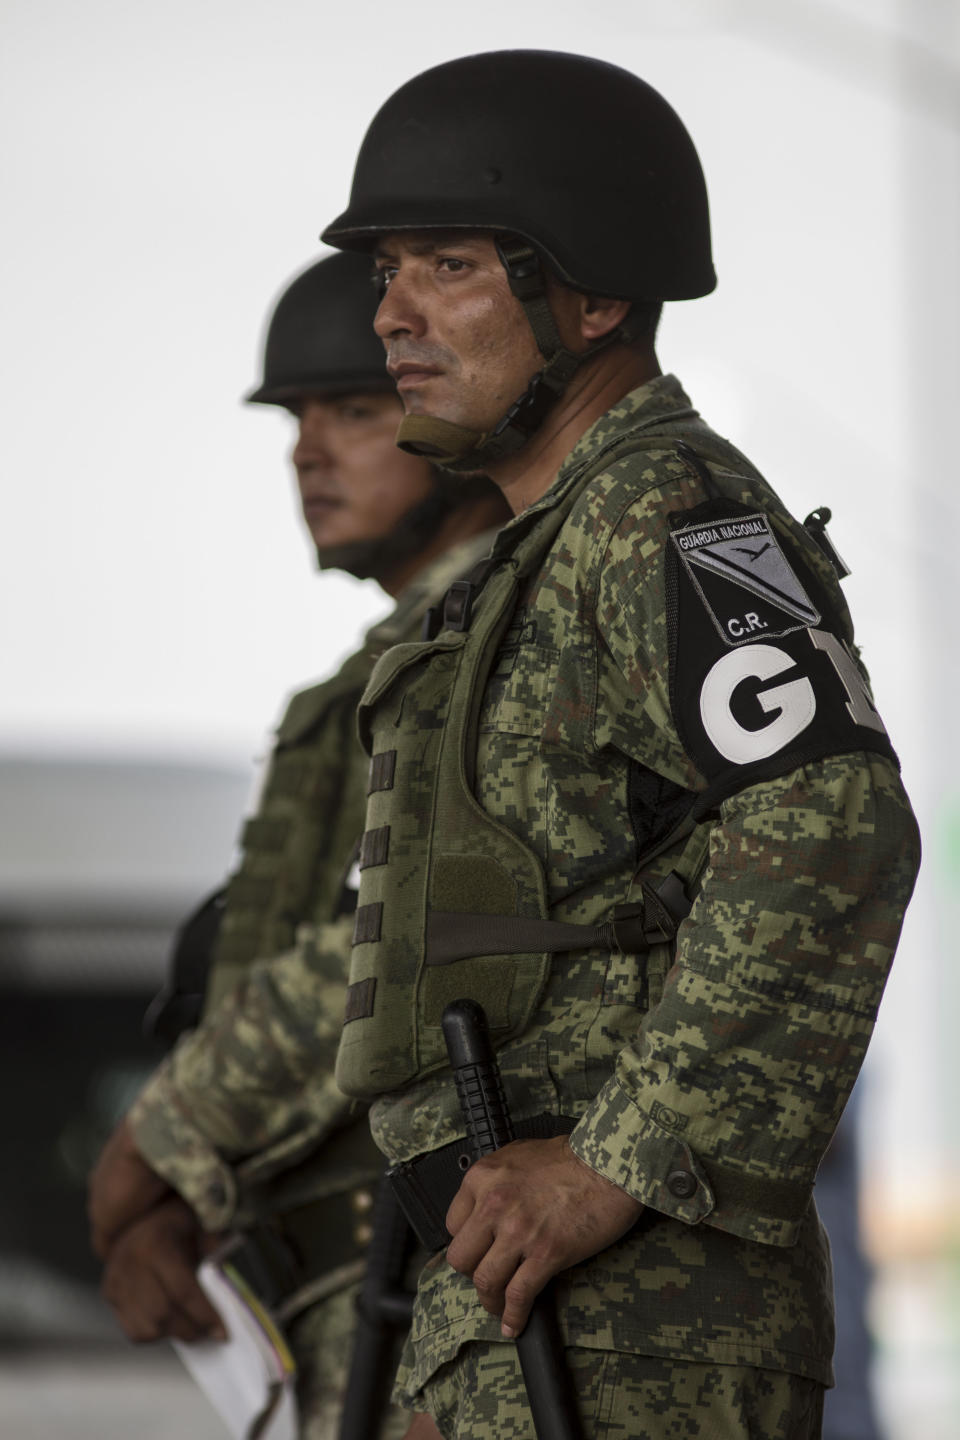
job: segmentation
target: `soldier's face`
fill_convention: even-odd
[[[297,477],[303,515],[315,545],[320,549],[379,539],[392,532],[398,521],[433,489],[432,473],[425,461],[398,450],[393,440],[403,412],[396,396],[385,392],[307,398],[292,408],[298,420],[299,433],[292,457]]]
[[[387,288],[376,316],[375,328],[386,346],[388,371],[394,377],[405,411],[438,417],[482,432],[494,425],[522,392],[543,363],[521,305],[512,294],[492,238],[480,232],[400,232],[380,238],[375,260]]]

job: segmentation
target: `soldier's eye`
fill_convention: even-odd
[[[371,277],[379,300],[382,300],[390,284],[395,272],[394,268],[383,266],[376,269],[372,277]]]
[[[374,406],[368,401],[362,400],[344,400],[338,407],[338,412],[341,418],[348,420],[365,420],[374,416],[375,412]]]

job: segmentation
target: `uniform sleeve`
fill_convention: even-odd
[[[333,1068],[342,1025],[350,921],[322,927],[302,927],[295,948],[282,956],[259,962],[198,1029],[185,1036],[143,1089],[128,1117],[134,1140],[147,1162],[191,1203],[207,1230],[221,1230],[236,1218],[244,1189],[295,1163],[359,1112],[333,1082]]]
[[[752,1240],[783,1245],[792,1244],[809,1201],[817,1169],[863,1062],[920,855],[916,828],[895,769],[885,757],[837,756],[748,789],[725,803],[711,836],[709,863],[697,901],[678,935],[677,958],[638,1041],[620,1054],[615,1072],[572,1136],[579,1157],[642,1202],[689,1223],[702,1221]]]
[[[616,1069],[575,1130],[571,1142],[580,1158],[642,1202],[689,1223],[706,1223],[756,1241],[789,1246],[809,1203],[815,1176],[864,1057],[920,860],[917,827],[892,759],[865,749],[822,755],[776,775],[776,755],[765,757],[763,779],[751,781],[714,807],[707,864],[692,911],[679,930],[675,961],[636,1041],[620,1054]],[[611,741],[638,762],[702,791],[708,783],[685,751],[672,718],[663,554],[667,541],[662,494],[636,505],[614,532],[600,584],[601,704]]]

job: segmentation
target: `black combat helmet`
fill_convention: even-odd
[[[322,240],[343,249],[369,249],[378,233],[406,229],[470,227],[522,236],[538,249],[561,279],[576,289],[616,298],[655,301],[699,297],[714,289],[706,187],[694,144],[679,117],[657,91],[625,69],[590,57],[549,51],[519,50],[478,54],[442,64],[407,82],[384,104],[370,126],[359,152],[348,209],[325,229]]]
[[[338,252],[319,261],[298,276],[281,294],[271,317],[265,341],[262,384],[244,398],[251,402],[286,406],[303,396],[366,391],[393,391],[394,385],[386,372],[384,347],[372,328],[378,302],[371,279],[371,263],[366,256]]]
[[[493,231],[513,293],[521,301],[545,364],[508,412],[485,435],[428,415],[407,415],[398,430],[398,444],[451,469],[474,471],[519,450],[566,388],[583,361],[605,344],[649,332],[659,301],[700,297],[715,288],[706,189],[696,149],[678,116],[653,88],[620,67],[588,57],[548,51],[520,50],[480,54],[441,64],[406,83],[378,111],[360,148],[348,209],[323,231],[323,241],[344,249],[370,250],[379,234],[405,230],[466,228]],[[546,298],[544,264],[573,289],[635,302],[619,329],[579,356],[564,348]]]

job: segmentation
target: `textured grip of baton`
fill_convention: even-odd
[[[442,1025],[450,1062],[453,1069],[468,1139],[478,1157],[488,1154],[515,1139],[484,1009],[472,1000],[464,999],[452,1002],[443,1010]],[[563,1342],[558,1326],[551,1284],[537,1297],[526,1326],[515,1342],[538,1440],[584,1440],[571,1380],[565,1364]]]
[[[511,1142],[515,1138],[509,1115],[499,1070],[493,1053],[486,1016],[481,1006],[472,1000],[465,999],[452,1002],[444,1011],[442,1024],[468,1139],[477,1157],[488,1154]]]

